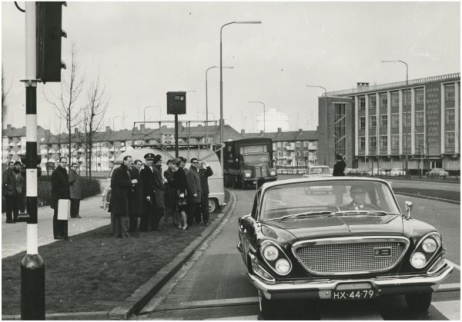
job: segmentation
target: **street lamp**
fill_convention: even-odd
[[[401,60],[383,60],[380,62],[385,63],[393,63],[397,62],[405,64],[406,68],[406,85],[408,85],[408,64],[405,62]]]
[[[116,118],[122,117],[124,116],[116,116],[114,117],[113,118],[113,127],[112,127],[115,132],[115,128],[114,121]]]
[[[306,87],[322,88],[323,89],[325,93],[324,96],[327,97],[327,91],[325,87],[316,85],[306,85]]]
[[[224,131],[223,106],[223,80],[222,51],[222,32],[224,27],[233,24],[261,24],[261,21],[234,21],[225,24],[221,26],[220,33],[220,140],[223,144],[224,140]],[[224,162],[224,156],[223,147],[221,150],[221,160],[222,168],[223,170]]]
[[[145,106],[144,109],[144,116],[143,120],[145,124],[146,121],[145,112],[147,108],[155,107],[159,107],[159,105],[156,105],[152,106]],[[162,110],[159,110],[159,116],[161,111]]]
[[[206,101],[206,143],[208,143],[208,103],[208,71],[215,68],[218,68],[218,66],[212,66],[206,69],[205,85]],[[233,69],[235,68],[232,66],[225,66],[222,68]]]
[[[263,105],[264,113],[264,132],[266,132],[266,111],[265,104],[263,102],[259,101],[248,101],[248,103],[258,103]]]

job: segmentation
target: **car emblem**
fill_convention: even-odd
[[[374,248],[374,256],[377,257],[390,257],[392,252],[391,249],[391,247],[388,247],[384,248]]]

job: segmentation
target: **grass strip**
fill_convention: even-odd
[[[117,239],[112,238],[109,225],[84,233],[70,237],[68,241],[59,241],[39,248],[39,253],[45,264],[46,283],[45,287],[46,305],[46,313],[63,313],[101,311],[109,310],[116,306],[129,296],[141,285],[151,278],[154,274],[171,261],[206,228],[202,225],[196,225],[185,231],[179,230],[170,225],[163,230],[140,233],[138,238]],[[20,266],[26,252],[2,259],[2,314],[7,315],[20,314]]]
[[[460,201],[460,192],[456,191],[439,190],[433,189],[423,189],[409,188],[405,188],[399,187],[401,188],[393,188],[394,193],[408,193],[418,195],[431,197],[452,200],[461,202]]]

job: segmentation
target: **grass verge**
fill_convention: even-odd
[[[409,188],[405,188],[399,187],[401,188],[393,188],[394,193],[408,193],[416,195],[438,198],[452,200],[461,202],[460,201],[460,192],[456,191],[439,190],[431,189],[423,189]]]

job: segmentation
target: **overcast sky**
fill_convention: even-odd
[[[223,24],[233,21],[258,20],[263,23],[252,25],[231,25],[223,28],[223,66],[234,66],[223,71],[225,121],[239,131],[255,132],[256,115],[262,112],[262,105],[247,103],[252,100],[265,102],[267,112],[272,107],[289,114],[291,129],[315,130],[317,125],[317,99],[324,91],[319,88],[308,88],[304,85],[320,85],[331,91],[355,88],[357,82],[368,82],[372,85],[406,80],[405,65],[398,63],[381,64],[381,60],[404,60],[409,66],[409,80],[413,79],[460,72],[460,2],[341,2],[335,3],[305,2],[172,2],[68,2],[63,11],[63,26],[69,37],[63,40],[63,60],[70,66],[70,45],[75,44],[77,51],[77,59],[88,83],[99,74],[110,100],[105,125],[131,129],[134,121],[143,121],[144,106],[159,106],[146,109],[146,120],[173,120],[173,115],[166,115],[166,92],[187,90],[187,114],[179,120],[205,120],[205,82],[206,68],[220,64],[220,29]],[[25,78],[25,14],[18,11],[13,2],[2,2],[2,61],[6,82],[9,109],[6,122],[18,127],[25,125],[25,89],[20,80]],[[43,98],[44,94],[51,98],[60,92],[59,82],[38,86],[38,124],[55,132],[59,131],[59,121],[51,105]],[[219,119],[219,68],[208,71],[208,84],[209,120]],[[83,92],[79,106],[83,105],[85,97]],[[25,2],[17,2],[23,8]]]

